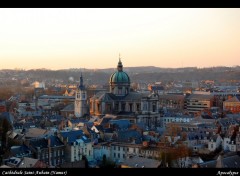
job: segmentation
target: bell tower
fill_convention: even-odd
[[[80,83],[78,87],[77,88],[75,96],[74,111],[74,113],[77,118],[82,117],[87,113],[87,95],[85,87],[83,84],[83,81],[82,72],[80,78]]]

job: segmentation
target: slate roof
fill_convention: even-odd
[[[165,94],[163,95],[159,95],[159,99],[173,99],[176,100],[174,99],[183,100],[184,99],[184,95],[172,94]]]
[[[35,123],[31,122],[25,122],[23,125],[23,127],[24,129],[33,128],[35,127]]]
[[[32,140],[30,142],[30,146],[34,147],[36,150],[38,146],[39,147],[41,148],[39,149],[48,148],[48,139],[46,138],[40,138],[42,139]],[[63,146],[64,146],[63,142],[61,142],[61,140],[56,136],[51,136],[49,137],[51,142],[50,143],[50,147]]]
[[[64,107],[61,111],[74,111],[74,103],[72,103]]]
[[[12,168],[9,166],[5,165],[1,165],[0,168]]]
[[[236,119],[231,119],[233,118],[229,119],[231,118],[226,118],[222,119],[218,119],[219,124],[223,126],[224,127],[229,127],[231,125],[239,124],[238,120]]]
[[[43,95],[38,98],[39,99],[75,99],[75,96],[67,96],[53,95]]]
[[[106,128],[102,130],[104,131],[102,132],[107,133],[113,133],[113,129],[111,128]]]
[[[229,156],[222,159],[223,167],[224,168],[240,168],[240,156],[236,155],[232,155],[234,156]],[[200,165],[201,168],[216,168],[217,162],[217,160],[212,160],[214,161],[210,161],[202,163]]]
[[[95,128],[99,131],[103,131],[103,126],[101,125],[96,125]]]
[[[73,131],[61,132],[60,134],[63,138],[67,139],[68,137],[68,144],[70,144],[76,141],[76,139],[77,139],[83,136],[84,135],[82,130],[75,130],[77,131]]]
[[[70,122],[74,124],[83,123],[87,123],[87,120],[83,119],[71,119]]]
[[[36,128],[28,128],[30,129],[26,132],[25,136],[28,138],[36,138],[41,136],[47,133],[48,131],[44,129]]]
[[[91,142],[91,140],[85,136],[83,136],[79,139],[76,139],[77,144],[78,143],[82,142],[87,143]]]
[[[138,131],[134,130],[128,130],[124,131],[117,131],[117,142],[125,142],[127,143],[132,142],[131,139],[135,139],[135,143],[138,144],[142,143],[142,139],[141,138],[142,136]]]
[[[188,140],[200,140],[205,138],[203,137],[208,137],[208,135],[206,135],[206,134],[202,132],[203,133],[199,132],[188,132],[187,136],[188,138]]]
[[[11,147],[11,153],[15,156],[19,154],[28,154],[30,150],[27,146],[23,144],[24,145],[19,146],[15,146]]]
[[[37,159],[26,157],[25,156],[22,160],[21,164],[19,164],[18,168],[30,168],[34,167],[39,160]]]
[[[189,99],[193,99],[204,100],[208,99],[206,100],[211,99],[213,98],[213,95],[209,95],[199,94],[191,94],[186,98]]]
[[[104,133],[104,138],[103,136],[104,140],[105,141],[112,141],[113,139],[114,134],[112,133]]]
[[[103,95],[104,94],[108,92],[105,91],[100,91],[96,93],[91,99],[97,99]]]
[[[104,102],[119,100],[123,100],[127,101],[127,100],[129,101],[136,100],[134,101],[138,100],[140,101],[142,97],[146,97],[150,94],[148,93],[133,92],[129,92],[126,96],[116,96],[112,93],[109,93],[105,91],[100,91],[102,92],[99,92],[91,98],[94,99],[96,99],[100,101],[106,101]]]
[[[129,101],[134,100],[139,100],[140,101],[142,97],[146,97],[151,93],[147,93],[133,92],[129,92],[128,96],[127,94],[126,97],[123,99],[126,100],[131,100]]]
[[[102,126],[106,124],[111,120],[113,119],[110,117],[105,117],[101,119],[100,118],[98,122],[99,122],[101,126],[102,124]]]
[[[59,115],[52,115],[54,116],[50,116],[49,119],[51,121],[59,121],[64,120],[63,116]]]
[[[92,116],[89,120],[89,122],[94,122],[98,120],[100,118],[96,116]]]
[[[146,125],[145,123],[141,122],[137,122],[135,125],[142,129],[145,129]]]
[[[115,98],[116,100],[116,96],[114,94],[108,93],[103,93],[103,94],[99,96],[98,100],[101,101],[106,102],[110,102],[114,100]]]
[[[133,158],[129,158],[125,160],[122,164],[122,165],[126,165],[132,168],[143,168],[141,167],[148,168],[157,168],[160,164],[161,162],[158,160],[145,158],[139,157],[131,157]]]
[[[9,158],[6,162],[8,164],[14,165],[17,166],[21,161],[21,159],[20,158],[13,157]]]
[[[236,96],[233,97],[223,102],[240,102],[240,98]]]
[[[113,125],[118,125],[116,126],[120,129],[128,129],[129,128],[131,124],[129,120],[125,119],[122,119],[118,120],[110,120],[109,123]]]

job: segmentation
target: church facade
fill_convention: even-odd
[[[114,115],[119,119],[128,119],[134,123],[144,123],[147,127],[151,128],[155,128],[160,126],[160,121],[159,106],[158,95],[156,94],[136,92],[130,90],[130,78],[127,73],[123,71],[123,67],[120,57],[117,67],[117,71],[110,76],[109,83],[109,92],[105,91],[99,92],[90,99],[90,115],[94,116],[98,116],[102,117],[108,114]]]

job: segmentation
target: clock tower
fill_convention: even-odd
[[[78,87],[77,88],[75,96],[74,111],[74,113],[77,118],[82,117],[87,113],[87,95],[85,87],[83,84],[83,78],[81,73],[80,79],[80,83]]]

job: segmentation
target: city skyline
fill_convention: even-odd
[[[1,26],[0,33],[0,50],[1,64],[0,69],[12,69],[16,68],[31,69],[44,68],[56,70],[58,69],[79,68],[98,69],[115,67],[120,52],[124,67],[142,66],[153,66],[167,68],[192,67],[233,66],[239,65],[240,52],[240,34],[239,30],[240,26],[240,9],[164,9],[158,8],[150,9],[146,8],[142,9],[115,8],[109,9],[86,9],[80,8],[68,9],[43,9],[39,8],[33,9],[0,9],[0,22]]]

